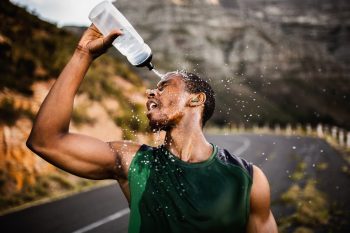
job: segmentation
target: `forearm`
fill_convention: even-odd
[[[77,49],[65,67],[52,87],[42,104],[39,110],[30,135],[28,139],[28,144],[35,144],[39,146],[44,146],[52,138],[68,132],[69,128],[69,125],[73,108],[74,98],[79,87],[92,61],[91,56]]]

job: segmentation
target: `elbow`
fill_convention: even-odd
[[[43,145],[42,143],[38,143],[38,142],[30,138],[28,138],[26,142],[26,144],[27,148],[40,157],[44,159],[46,155],[48,150],[47,146]]]
[[[27,148],[28,148],[35,153],[37,153],[37,155],[40,149],[41,148],[45,147],[45,141],[44,141],[37,139],[33,138],[33,137],[31,134],[26,141],[26,144]]]
[[[33,140],[29,137],[26,142],[26,144],[27,148],[28,148],[35,153],[37,153],[38,149],[37,149],[38,147]]]
[[[27,149],[28,147],[31,151],[33,147],[33,145],[32,141],[28,138],[26,142]]]
[[[58,138],[46,137],[48,136],[44,137],[43,136],[37,137],[32,134],[27,138],[26,143],[26,147],[30,149],[33,152],[41,157],[53,148],[54,141],[58,140],[56,139]]]

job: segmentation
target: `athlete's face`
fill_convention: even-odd
[[[166,130],[177,124],[181,120],[185,113],[188,101],[189,101],[190,95],[185,89],[185,83],[180,75],[176,73],[168,73],[157,85],[157,89],[147,90],[148,101],[147,102],[147,116],[149,120],[150,127],[155,130]]]

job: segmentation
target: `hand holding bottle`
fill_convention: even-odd
[[[120,35],[122,35],[122,31],[118,29],[115,29],[111,31],[108,35],[104,37],[100,31],[98,30],[94,24],[91,24],[89,28],[85,31],[78,44],[77,49],[78,50],[90,56],[94,59],[96,58],[105,52],[112,44],[115,39]]]
[[[133,27],[120,11],[109,1],[103,1],[94,7],[89,14],[89,18],[94,25],[98,28],[103,35],[107,36],[110,32],[116,28],[123,30],[123,36],[121,36],[115,40],[114,40],[113,44],[120,52],[122,54],[127,57],[127,58],[131,64],[138,67],[147,66],[151,70],[153,69],[153,65],[151,63],[152,57],[152,53],[150,47],[145,43],[140,35],[136,31]]]

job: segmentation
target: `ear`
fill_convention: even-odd
[[[192,94],[191,93],[188,104],[191,108],[192,107],[203,105],[204,105],[205,101],[206,101],[206,97],[205,93],[204,93],[200,92],[202,93]]]

